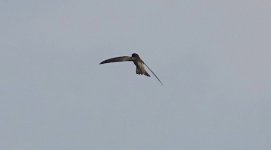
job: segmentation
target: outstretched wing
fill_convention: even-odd
[[[131,57],[127,56],[119,56],[121,57],[116,57],[108,59],[105,60],[100,63],[101,64],[109,63],[116,62],[129,61],[133,61],[133,59]]]
[[[157,79],[161,84],[162,86],[163,84],[161,81],[153,71],[149,68],[147,64],[143,62],[144,64],[148,69],[148,71],[149,69],[152,73]]]

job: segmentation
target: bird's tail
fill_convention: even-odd
[[[146,76],[150,77],[150,76],[147,72],[146,70],[141,70],[141,69],[137,67],[136,70],[136,74],[142,75],[146,75]]]
[[[149,77],[151,76],[145,71],[144,74],[145,75]]]

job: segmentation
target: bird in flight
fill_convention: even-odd
[[[131,61],[135,64],[136,68],[136,74],[143,75],[150,77],[149,73],[145,70],[144,65],[148,68],[161,84],[163,85],[163,84],[157,76],[144,62],[139,56],[138,54],[134,53],[133,52],[132,56],[123,56],[111,58],[105,60],[100,63],[101,64],[116,62]]]

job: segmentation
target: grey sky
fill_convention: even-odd
[[[226,0],[222,1],[206,0],[146,0],[128,1],[122,0],[112,1],[90,0],[48,0],[44,1],[30,0],[1,0],[0,5],[0,73],[0,149],[7,150],[72,150],[76,149],[103,150],[111,149],[116,150],[167,150],[171,149],[202,150],[269,150],[271,146],[271,78],[271,44],[271,2],[267,0]],[[154,77],[150,78],[135,75],[135,67],[131,62],[123,63],[99,65],[100,61],[110,57],[132,54],[136,51],[164,83],[162,87]]]

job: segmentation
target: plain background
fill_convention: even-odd
[[[271,78],[271,44],[271,0],[224,0],[220,1],[210,0],[119,0],[113,1],[87,0],[0,0],[0,150],[83,150],[181,150],[269,150],[271,146]],[[138,53],[142,58],[162,80],[164,87],[153,77],[139,76],[135,74],[135,66],[131,62],[99,65],[102,60],[117,56],[130,55],[134,52]]]

